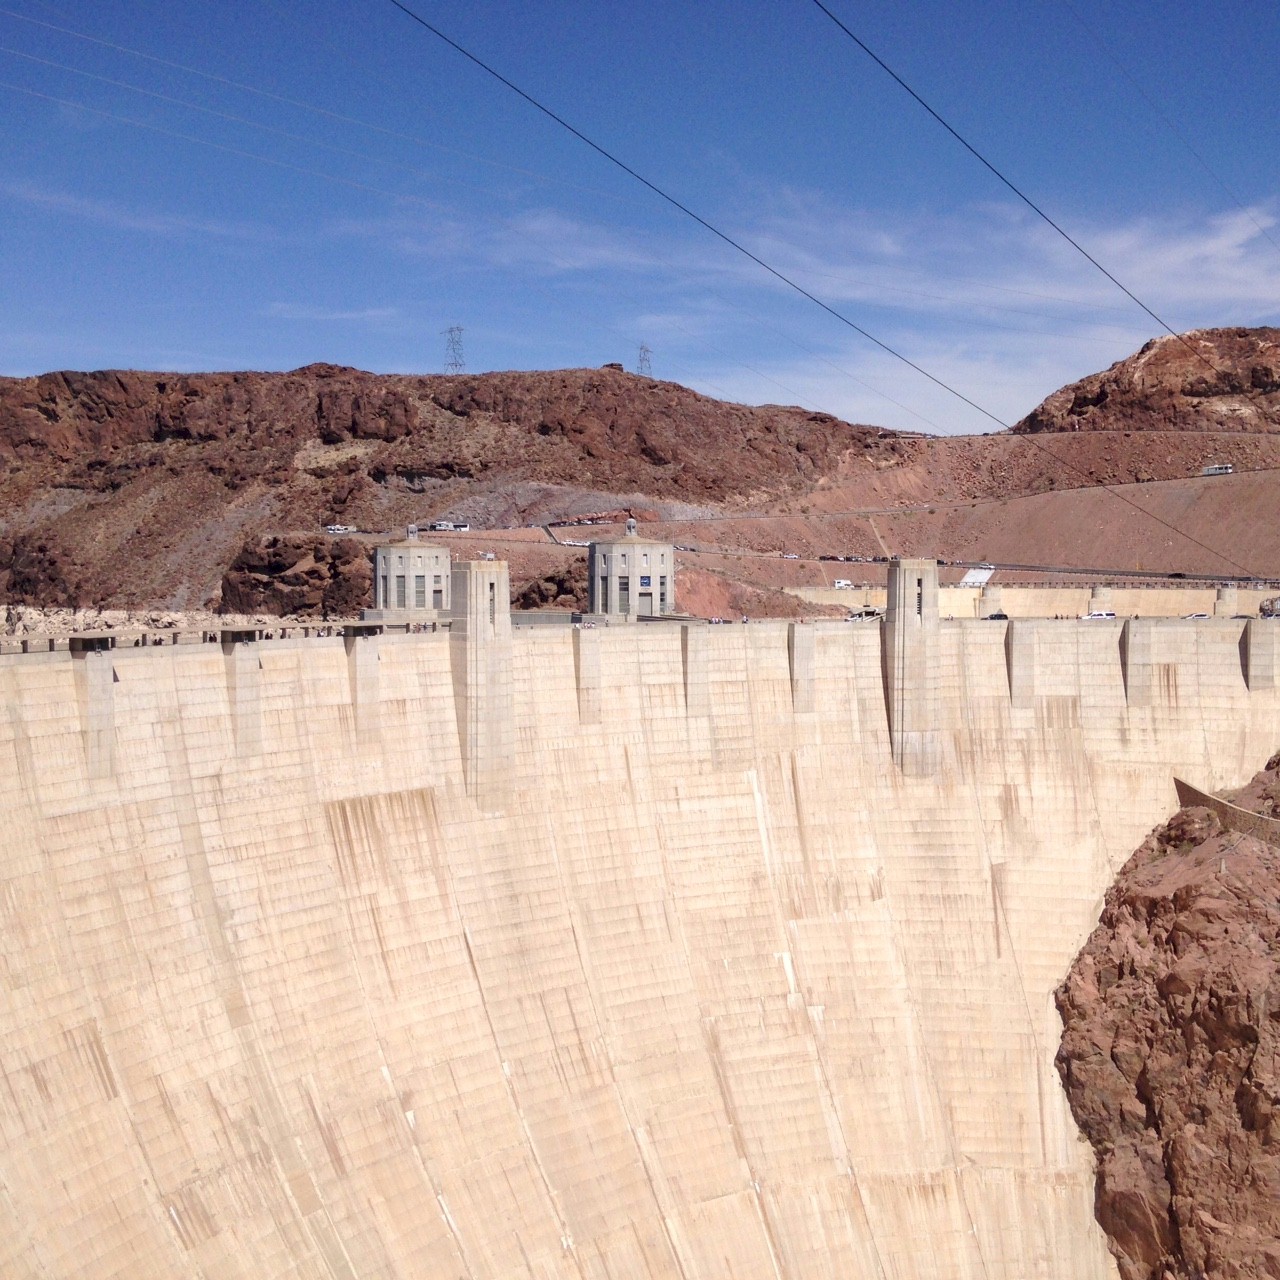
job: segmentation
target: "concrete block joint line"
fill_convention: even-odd
[[[1175,775],[1210,794],[1244,782],[1278,746],[1274,623],[1256,620],[954,620],[939,617],[935,567],[909,560],[895,565],[885,620],[713,627],[687,622],[511,629],[506,565],[484,561],[452,567],[447,630],[396,632],[390,625],[283,639],[238,632],[213,643],[0,654],[0,803],[7,838],[1,886],[0,1274],[7,1278],[252,1276],[681,1277],[985,1276],[998,1280],[1109,1280],[1115,1272],[1093,1215],[1093,1168],[1052,1069],[1059,1030],[1051,996],[1096,919],[1101,896],[1138,841],[1176,806]]]

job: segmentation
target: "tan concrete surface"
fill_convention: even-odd
[[[1050,994],[1089,930],[1115,868],[1174,804],[1174,772],[1217,790],[1242,783],[1278,745],[1274,649],[1255,643],[1245,688],[1238,622],[1153,623],[1144,639],[1145,705],[1127,705],[1118,623],[1020,623],[942,623],[936,634],[937,773],[906,778],[891,761],[878,625],[666,626],[504,633],[481,655],[443,634],[267,642],[0,657],[0,813],[0,1276],[300,1280],[306,1278],[883,1278],[887,1280],[1098,1280],[1114,1273],[1092,1216],[1092,1157],[1074,1129],[1051,1064],[1059,1032]],[[460,737],[479,663],[510,661],[508,726],[492,701]]]
[[[1122,616],[1181,618],[1195,613],[1257,616],[1259,601],[1276,596],[1275,589],[1245,588],[1226,588],[1235,593],[1219,601],[1219,587],[1108,587],[1105,605],[1094,600],[1091,587],[1031,587],[1000,585],[998,608],[1013,618],[1077,618],[1096,607],[1104,607]],[[811,603],[858,608],[869,605],[884,609],[887,599],[886,587],[858,586],[846,589],[795,587],[786,590]],[[986,612],[981,601],[982,589],[977,587],[943,586],[939,588],[939,610],[942,618],[977,619]]]

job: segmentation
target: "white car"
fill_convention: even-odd
[[[1114,612],[1110,611],[1091,611],[1081,616],[1081,620],[1114,620],[1116,616]]]

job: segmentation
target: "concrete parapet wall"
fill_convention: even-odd
[[[1253,836],[1273,845],[1280,846],[1280,821],[1240,807],[1195,787],[1181,779],[1174,779],[1179,804],[1185,807],[1198,806],[1208,808],[1219,817],[1225,829]]]
[[[941,622],[932,634],[932,702],[918,730],[936,734],[939,769],[921,778],[894,766],[879,628],[850,625],[654,626],[376,637],[376,704],[367,664],[339,638],[193,646],[0,656],[0,805],[7,835],[0,875],[0,1181],[0,1274],[6,1277],[565,1277],[1102,1280],[1115,1274],[1094,1220],[1090,1148],[1078,1140],[1052,1066],[1059,1031],[1051,994],[1095,920],[1103,891],[1143,835],[1174,808],[1174,773],[1216,790],[1243,783],[1277,746],[1280,700],[1261,622],[1242,666],[1243,622],[1156,622],[1130,639],[1130,686],[1140,637],[1151,696],[1127,699],[1120,622]],[[104,773],[102,689],[86,682],[91,658],[111,661],[110,773]],[[378,734],[366,736],[360,707],[377,707]]]
[[[1203,613],[1210,616],[1257,615],[1259,602],[1278,594],[1274,589],[1196,587],[1107,587],[1110,603],[1098,603],[1088,587],[1042,587],[990,584],[986,588],[951,586],[939,587],[939,611],[942,618],[975,619],[1000,609],[1012,618],[1076,619],[1093,608],[1108,609],[1123,617],[1182,618],[1188,614]],[[885,587],[860,586],[848,589],[812,588],[790,588],[790,593],[812,603],[831,604],[854,609],[866,606],[884,608],[888,597]]]

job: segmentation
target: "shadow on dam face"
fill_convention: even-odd
[[[1174,807],[1174,772],[1220,787],[1245,778],[1275,747],[1274,653],[1259,639],[1241,649],[1242,623],[1151,623],[1121,647],[1121,623],[940,623],[930,631],[929,702],[902,711],[928,739],[910,770],[895,762],[879,630],[839,624],[563,629],[486,635],[483,609],[466,632],[305,640],[1,658],[0,776],[6,836],[0,892],[0,1275],[22,1277],[824,1277],[1098,1280],[1115,1272],[1093,1216],[1093,1158],[1076,1133],[1051,1064],[1060,1032],[1050,996],[1095,920],[1102,891],[1143,834]]]

